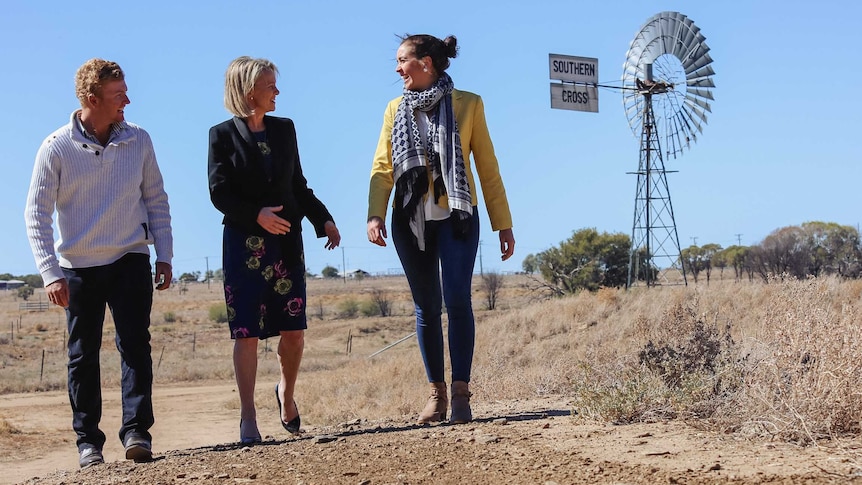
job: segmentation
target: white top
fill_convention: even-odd
[[[451,212],[449,208],[445,208],[440,206],[434,202],[433,191],[426,194],[424,202],[425,210],[425,220],[444,220],[448,218]],[[427,111],[415,110],[415,116],[421,139],[422,146],[427,146],[427,135],[430,122],[430,118]]]
[[[107,265],[130,253],[149,253],[148,244],[154,244],[158,262],[170,263],[173,255],[172,245],[171,220],[168,201],[150,137],[145,130],[134,124],[123,122],[115,125],[106,147],[85,137],[78,126],[76,110],[68,124],[60,128],[46,138],[37,153],[24,214],[28,237],[36,263],[46,285],[65,277],[60,268],[81,268]],[[53,229],[53,215],[56,211],[59,236],[56,242],[56,257]]]

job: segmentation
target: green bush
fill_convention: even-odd
[[[34,293],[34,289],[29,286],[22,286],[17,289],[17,296],[25,301],[27,301]]]
[[[358,302],[352,299],[346,299],[348,300],[341,301],[338,305],[338,313],[341,318],[354,318],[360,310],[360,306]]]
[[[163,315],[164,322],[169,323],[173,323],[177,321],[177,318],[174,312],[167,311]],[[210,312],[211,318],[212,316],[212,308]]]
[[[380,311],[379,307],[375,301],[369,300],[365,300],[360,305],[360,311],[364,317],[371,317],[379,315]]]
[[[210,306],[209,311],[209,319],[217,323],[224,323],[228,321],[227,310],[225,304],[221,303]]]

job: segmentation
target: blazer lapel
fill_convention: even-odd
[[[234,117],[233,120],[235,126],[237,130],[240,135],[250,148],[257,148],[257,143],[255,140],[253,135],[244,121],[238,117]]]

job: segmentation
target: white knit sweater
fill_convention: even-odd
[[[158,262],[170,263],[173,255],[169,205],[151,139],[145,130],[131,123],[121,123],[119,133],[114,133],[107,146],[103,147],[84,137],[77,126],[77,110],[68,124],[48,136],[38,150],[25,210],[25,219],[28,238],[45,285],[65,277],[59,267],[80,268],[107,265],[130,253],[149,253],[148,244],[154,244]],[[60,259],[54,254],[53,215],[56,209],[59,236],[55,246]]]

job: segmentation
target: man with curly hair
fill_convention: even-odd
[[[152,389],[153,376],[149,327],[153,295],[149,245],[154,245],[157,255],[154,281],[160,291],[171,286],[172,233],[169,205],[149,134],[139,126],[125,122],[124,109],[130,102],[123,72],[118,63],[92,58],[79,68],[76,75],[76,93],[82,108],[72,113],[70,121],[47,137],[38,150],[25,210],[27,235],[50,302],[66,309],[68,332],[68,388],[81,468],[105,462],[102,453],[106,437],[99,427],[102,411],[99,356],[106,305],[112,312],[122,367],[122,424],[118,434],[125,448],[126,458],[140,462],[153,459],[150,430],[153,424]],[[53,227],[55,211],[59,237],[55,243]]]

